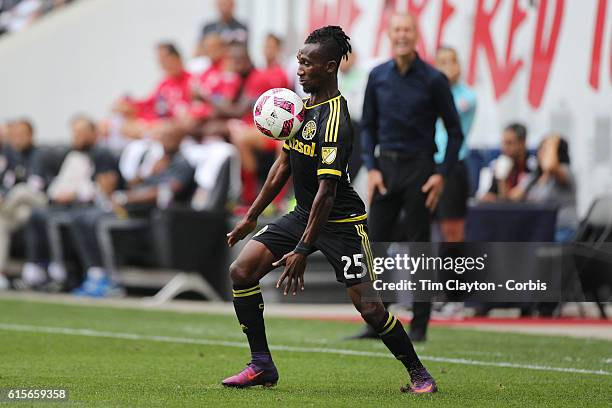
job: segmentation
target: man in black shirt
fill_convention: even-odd
[[[6,198],[7,193],[15,186],[22,183],[29,183],[34,186],[39,190],[44,186],[44,182],[40,177],[41,170],[40,155],[39,149],[35,146],[33,137],[34,131],[32,123],[26,119],[22,119],[11,122],[9,125],[8,140],[9,144],[5,151],[6,161],[6,166],[1,175],[0,193],[3,198]]]
[[[237,20],[234,16],[234,10],[235,4],[234,0],[217,0],[217,8],[219,12],[219,20],[206,24],[202,30],[202,38],[209,34],[214,33],[220,34],[224,41],[229,44],[234,42],[246,44],[248,40],[248,30],[246,26]]]
[[[278,374],[268,347],[263,316],[264,305],[259,280],[276,267],[284,264],[284,270],[277,284],[277,288],[284,284],[284,295],[304,290],[304,273],[307,255],[319,250],[326,256],[336,273],[336,279],[346,285],[349,296],[365,321],[374,328],[393,355],[405,365],[413,384],[404,390],[408,392],[425,393],[437,391],[435,381],[420,362],[407,335],[398,319],[386,311],[372,285],[373,275],[371,248],[368,239],[364,205],[352,188],[347,173],[348,158],[351,152],[353,135],[346,103],[338,90],[337,75],[340,62],[351,50],[348,37],[339,26],[327,26],[312,32],[298,53],[298,74],[301,84],[310,97],[305,104],[306,108],[305,121],[295,137],[284,144],[283,151],[274,164],[261,191],[245,217],[228,235],[228,244],[232,246],[255,229],[258,217],[280,191],[292,174],[297,202],[296,210],[265,226],[248,242],[230,268],[236,314],[250,345],[251,360],[246,369],[222,382],[227,387],[273,386],[278,382]]]
[[[416,51],[418,28],[414,16],[407,14],[395,14],[390,18],[389,35],[394,58],[374,68],[370,74],[366,88],[362,120],[362,136],[363,158],[368,171],[369,198],[371,202],[369,225],[373,242],[391,241],[430,242],[430,217],[436,206],[444,186],[444,181],[457,161],[463,137],[461,126],[448,80],[444,74],[422,60]],[[431,307],[429,302],[415,302],[410,334],[413,341],[424,341]],[[437,166],[434,162],[435,145],[435,124],[440,116],[448,133],[448,142],[444,162]],[[367,331],[361,337],[368,337]]]
[[[12,233],[26,223],[30,215],[32,209],[45,206],[47,200],[43,191],[44,181],[41,175],[41,160],[39,151],[34,144],[33,136],[34,130],[32,123],[26,119],[19,119],[8,124],[7,131],[8,144],[5,148],[2,158],[2,171],[0,175],[0,289],[7,288],[7,281],[3,274],[9,255]]]

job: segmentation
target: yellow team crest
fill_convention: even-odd
[[[335,161],[337,154],[337,148],[335,147],[322,147],[322,152],[321,150],[322,158],[322,162],[325,164],[331,164]]]
[[[310,140],[315,136],[317,128],[316,123],[314,120],[309,120],[304,126],[302,130],[302,137],[306,140]]]

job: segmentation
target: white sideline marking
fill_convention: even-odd
[[[249,345],[245,342],[239,342],[205,339],[137,334],[133,333],[111,332],[63,327],[51,327],[15,324],[0,323],[0,330],[23,332],[58,334],[104,338],[110,338],[130,340],[140,340],[170,343],[176,343],[245,348]],[[429,356],[419,356],[424,360],[447,363],[467,365],[525,369],[543,371],[611,376],[612,372],[601,370],[590,370],[574,368],[569,368],[505,362],[491,362],[459,358],[452,358]],[[273,350],[307,353],[320,353],[357,356],[392,358],[389,353],[385,353],[343,349],[287,346],[289,345],[273,345],[269,348]]]

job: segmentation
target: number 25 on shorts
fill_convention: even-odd
[[[344,270],[344,275],[346,279],[359,279],[366,275],[366,270],[362,262],[363,254],[357,253],[358,254],[353,254],[352,258],[348,256],[342,256],[341,261],[345,263]],[[362,269],[361,273],[355,274],[348,272],[352,265],[353,265]]]

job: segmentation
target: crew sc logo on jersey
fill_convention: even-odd
[[[335,147],[322,147],[321,153],[322,155],[322,162],[325,164],[332,164],[335,160],[337,156],[337,148]]]
[[[316,133],[316,127],[317,129],[316,122],[313,120],[309,120],[304,126],[302,130],[302,135],[303,139],[307,140],[311,140],[315,135]]]

